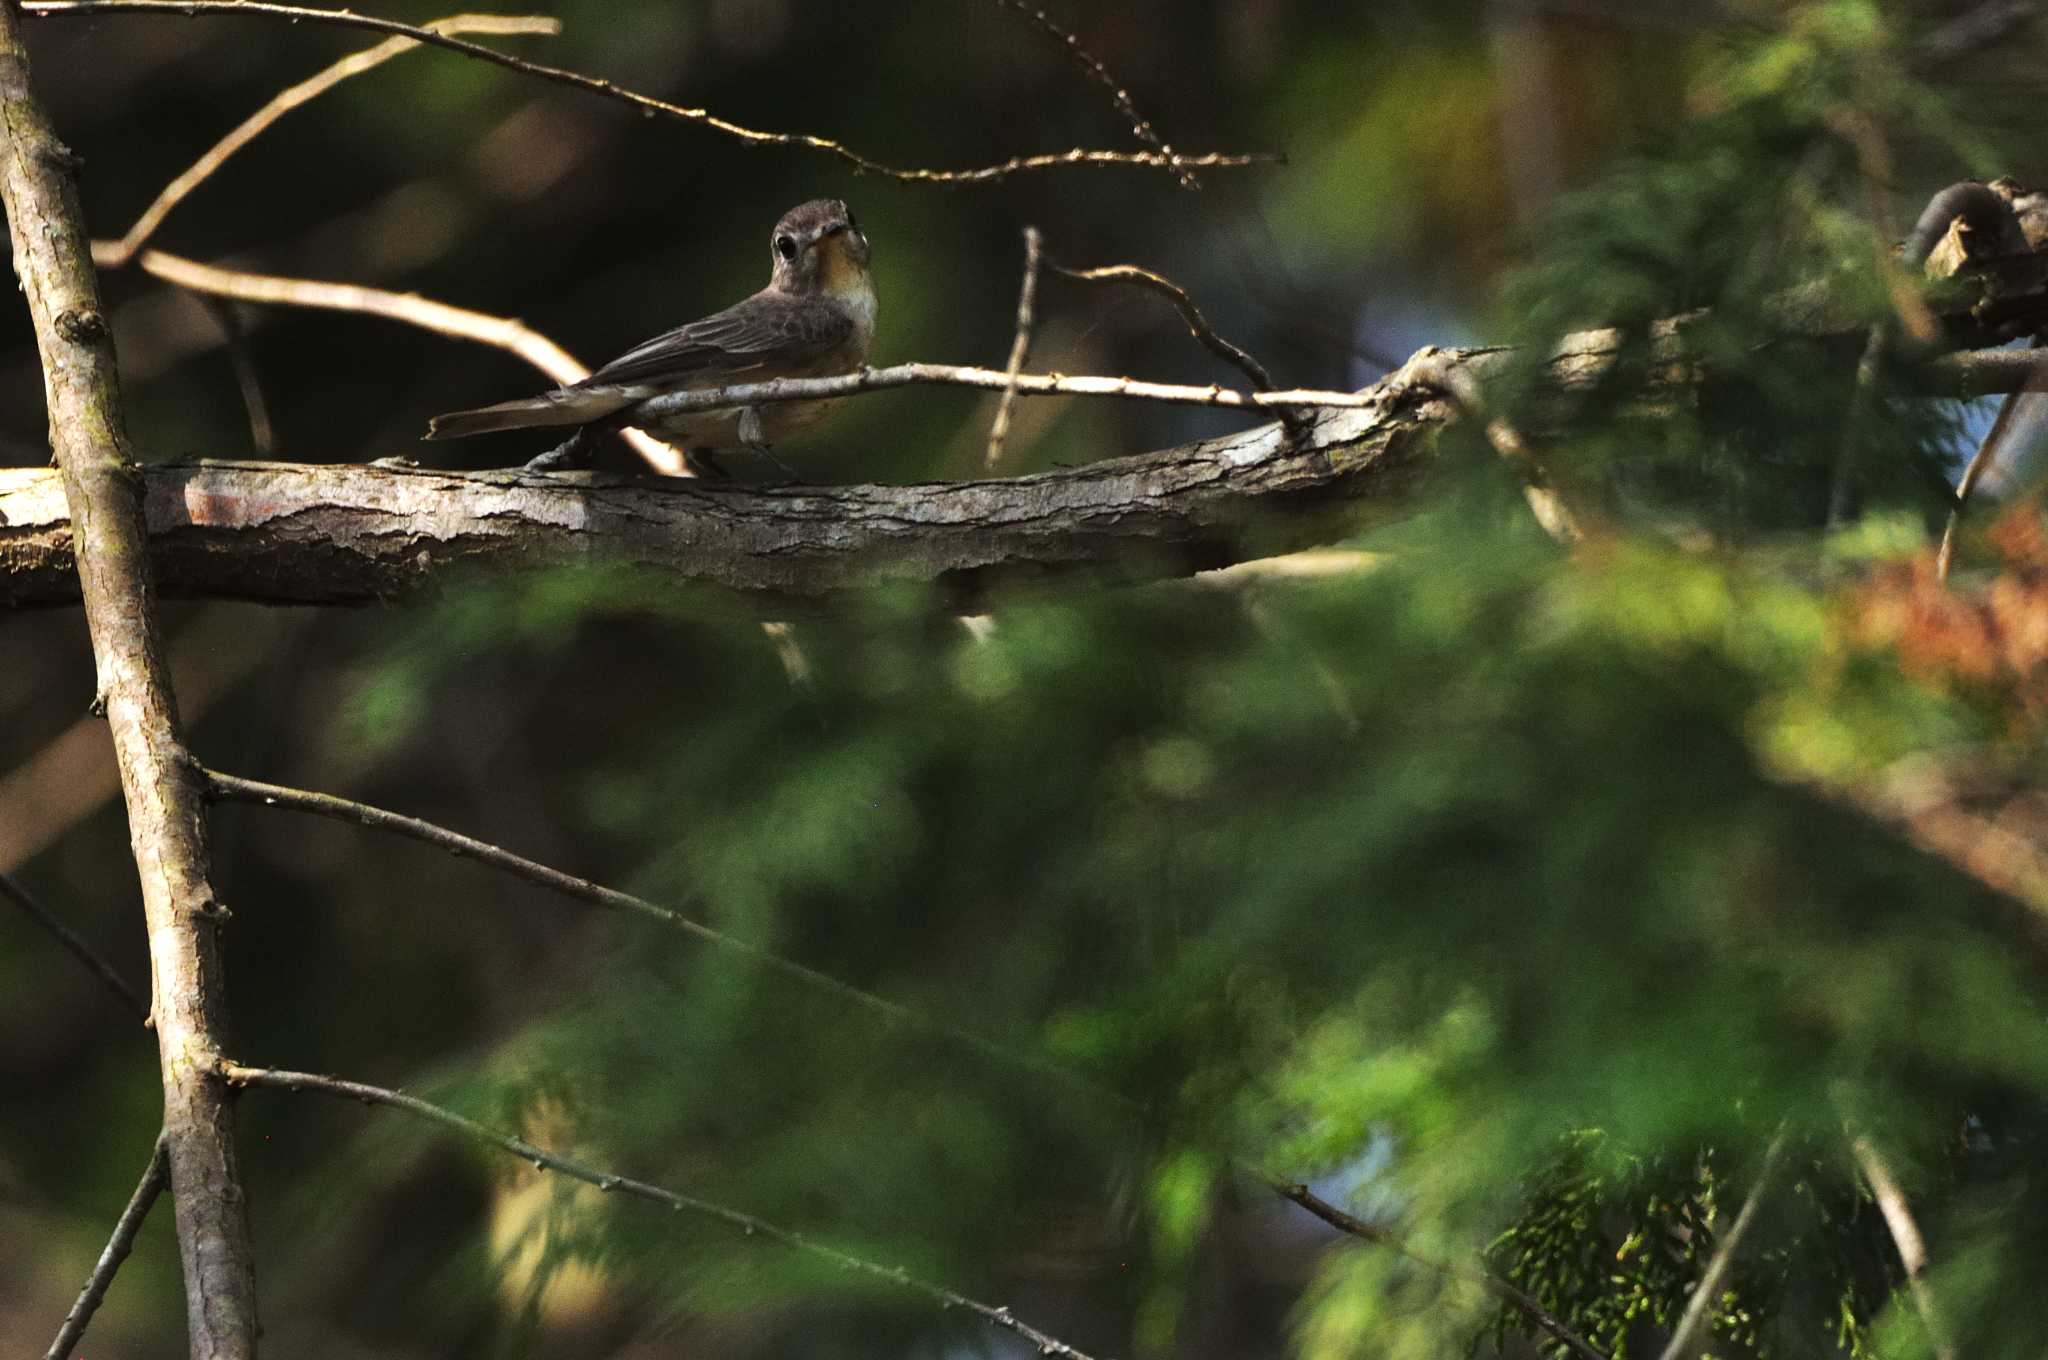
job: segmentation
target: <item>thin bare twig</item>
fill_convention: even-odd
[[[1061,44],[1084,72],[1109,92],[1116,107],[1129,121],[1133,136],[1165,157],[1183,188],[1199,189],[1199,182],[1146,118],[1140,114],[1130,93],[1108,70],[1102,62],[1081,45],[1077,35],[1058,24],[1042,9],[1019,0],[995,0],[998,5],[1024,16],[1043,32]]]
[[[1583,1338],[1529,1294],[1510,1283],[1480,1269],[1442,1260],[1415,1250],[1399,1234],[1386,1227],[1363,1220],[1313,1193],[1306,1185],[1258,1172],[1253,1173],[1271,1189],[1340,1232],[1386,1247],[1437,1272],[1484,1289],[1523,1314],[1584,1360],[1607,1360],[1606,1355]]]
[[[1957,485],[1954,504],[1949,514],[1936,560],[1937,579],[1946,580],[1950,571],[1961,519],[1969,500],[1982,476],[1989,471],[2002,449],[2023,397],[2039,393],[2048,382],[2048,377],[2037,377],[2028,381],[2022,390],[2006,395],[1991,426],[1975,451]],[[2037,336],[2028,348],[2039,348],[2042,342]]]
[[[453,306],[412,293],[401,293],[374,287],[254,273],[203,263],[152,248],[142,250],[136,262],[146,273],[194,292],[256,303],[374,315],[441,334],[489,345],[512,353],[558,383],[569,385],[588,375],[589,369],[555,342],[517,320]],[[680,452],[638,430],[625,430],[621,435],[654,470],[670,476],[689,476]],[[115,257],[114,243],[94,242],[94,260],[105,268]]]
[[[993,470],[1001,457],[1007,437],[1016,393],[1015,381],[1022,369],[1032,340],[1035,323],[1034,307],[1041,257],[1042,236],[1036,227],[1026,226],[1023,231],[1025,262],[1017,310],[1013,344],[1005,370],[1007,381],[1002,391],[990,430],[986,450],[986,468]]]
[[[1161,274],[1135,265],[1124,264],[1085,269],[1076,269],[1055,263],[1053,269],[1062,276],[1082,282],[1134,284],[1164,296],[1174,305],[1196,339],[1213,353],[1246,375],[1255,391],[1272,391],[1275,385],[1268,370],[1245,350],[1220,336],[1184,288]]]
[[[1874,1143],[1866,1136],[1858,1134],[1851,1137],[1851,1150],[1871,1190],[1898,1251],[1912,1297],[1935,1349],[1937,1360],[1955,1360],[1956,1351],[1925,1280],[1927,1256],[1924,1240],[1903,1192]]]
[[[206,778],[215,800],[284,807],[396,833],[478,861],[569,897],[650,917],[879,1014],[894,1023],[904,1023],[959,1044],[980,1056],[1063,1084],[1133,1115],[1144,1111],[1128,1097],[1099,1086],[1083,1076],[1038,1057],[1023,1054],[705,926],[667,908],[539,864],[497,847],[432,824],[352,801],[207,771]],[[1284,1196],[1345,1231],[1390,1246],[1431,1267],[1481,1285],[1524,1312],[1588,1360],[1607,1360],[1521,1290],[1480,1270],[1440,1262],[1407,1248],[1396,1233],[1358,1221],[1300,1185],[1240,1166]],[[308,1084],[331,1083],[328,1078],[303,1078]],[[242,1080],[239,1068],[230,1079]]]
[[[149,1006],[105,959],[98,954],[58,916],[40,903],[11,877],[0,873],[0,896],[5,896],[33,918],[69,952],[95,974],[132,1014],[145,1023],[149,1020]]]
[[[212,295],[196,294],[195,299],[214,320],[221,330],[248,421],[253,452],[259,457],[267,457],[275,452],[275,434],[267,402],[248,342],[247,331],[233,301]]]
[[[376,46],[348,55],[314,76],[281,91],[168,184],[119,240],[104,248],[96,244],[94,257],[101,268],[121,267],[131,261],[178,205],[236,154],[286,114],[316,98],[353,76],[359,75],[421,45],[414,37],[393,37]],[[554,36],[561,32],[560,20],[543,16],[509,16],[462,14],[435,20],[423,26],[426,31],[446,35],[472,33],[503,36],[527,34]]]
[[[748,1236],[757,1236],[931,1299],[942,1307],[963,1309],[1035,1346],[1040,1355],[1092,1360],[1086,1353],[1016,1317],[1007,1306],[991,1305],[914,1276],[899,1267],[889,1267],[814,1240],[801,1233],[726,1206],[586,1165],[514,1136],[496,1131],[453,1111],[399,1091],[321,1075],[246,1066],[224,1060],[217,1065],[217,1074],[233,1085],[319,1093],[400,1110],[456,1130],[473,1141],[503,1150],[541,1169],[552,1170],[610,1193],[634,1197],[715,1220]]]
[[[318,22],[396,35],[622,102],[649,116],[661,115],[706,127],[755,146],[800,147],[831,155],[861,171],[901,181],[958,185],[993,183],[1017,173],[1068,166],[1154,166],[1180,173],[1187,168],[1232,168],[1283,161],[1273,153],[1181,155],[1076,148],[1063,152],[1014,157],[994,165],[956,170],[894,167],[854,151],[838,141],[810,134],[766,132],[746,127],[699,108],[686,107],[623,88],[610,81],[571,70],[523,60],[482,45],[393,20],[347,11],[246,0],[23,0],[22,11],[37,17],[123,13],[190,16],[235,14]]]
[[[1678,1325],[1661,1354],[1660,1360],[1687,1360],[1706,1339],[1715,1307],[1736,1253],[1771,1182],[1788,1136],[1782,1124],[1768,1147],[1751,1188],[1729,1230],[1721,1236],[1714,1254],[1694,1289]]]
[[[650,418],[719,408],[841,396],[918,385],[947,385],[999,391],[1012,387],[1022,396],[1086,396],[1123,398],[1219,408],[1278,412],[1308,408],[1363,409],[1379,406],[1385,398],[1371,391],[1347,392],[1319,389],[1290,389],[1252,393],[1215,384],[1204,387],[1098,375],[1017,374],[985,368],[927,363],[909,363],[828,377],[780,379],[670,394],[649,399],[639,408]]]
[[[977,1055],[1069,1085],[1084,1082],[1080,1076],[1047,1060],[1013,1052],[994,1042],[707,925],[679,911],[567,873],[433,823],[340,797],[204,770],[210,800],[279,807],[394,833],[498,869],[548,890],[601,907],[641,915],[880,1016],[888,1022],[951,1041]]]
[[[71,1353],[102,1302],[118,1270],[132,1250],[133,1244],[157,1197],[165,1187],[168,1179],[167,1134],[159,1131],[147,1167],[80,1294],[66,1316],[44,1360],[70,1360]]]

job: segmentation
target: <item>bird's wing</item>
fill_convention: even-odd
[[[854,332],[854,320],[841,309],[816,299],[802,299],[764,291],[720,312],[648,340],[594,372],[576,387],[693,384],[742,378],[772,361],[776,369],[801,368],[846,344]]]

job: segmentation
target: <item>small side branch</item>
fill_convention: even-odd
[[[633,1197],[720,1222],[747,1235],[759,1237],[930,1299],[942,1307],[963,1309],[1035,1346],[1040,1355],[1092,1360],[1088,1354],[1015,1316],[1008,1307],[984,1303],[948,1288],[814,1240],[802,1233],[729,1207],[584,1164],[517,1137],[498,1132],[453,1111],[399,1091],[321,1075],[246,1066],[223,1060],[216,1069],[222,1078],[238,1087],[258,1086],[295,1092],[313,1092],[399,1110],[447,1127],[480,1144],[499,1149],[534,1165],[591,1185],[607,1193]]]
[[[149,1007],[110,964],[95,951],[60,918],[37,900],[9,876],[0,873],[0,895],[12,901],[32,918],[62,946],[98,977],[129,1012],[146,1024],[149,1019]]]
[[[166,1186],[168,1177],[167,1136],[159,1131],[145,1172],[120,1216],[109,1239],[76,1302],[66,1316],[44,1360],[71,1360],[71,1353],[86,1330],[132,1247],[157,1197]]]
[[[989,1040],[702,923],[682,912],[550,867],[442,826],[366,804],[308,790],[270,784],[208,770],[204,772],[210,800],[282,808],[387,832],[439,848],[459,858],[471,859],[553,892],[600,907],[640,915],[878,1016],[885,1022],[944,1039],[982,1058],[1071,1086],[1081,1081],[1078,1076],[1042,1059],[1011,1051]]]
[[[1476,1285],[1517,1310],[1583,1360],[1609,1360],[1605,1354],[1584,1339],[1524,1290],[1476,1267],[1444,1261],[1411,1248],[1399,1234],[1383,1226],[1365,1221],[1313,1193],[1306,1185],[1255,1172],[1273,1191],[1342,1233],[1386,1247],[1434,1271]]]
[[[1931,1340],[1938,1360],[1955,1360],[1956,1350],[1925,1280],[1928,1260],[1924,1240],[1903,1192],[1874,1143],[1866,1136],[1858,1134],[1851,1137],[1851,1150],[1864,1177],[1868,1183],[1896,1247],[1914,1303]]]
[[[1055,264],[1055,271],[1067,278],[1082,282],[1133,284],[1166,297],[1176,308],[1196,339],[1217,356],[1243,373],[1255,391],[1270,392],[1275,385],[1268,370],[1245,350],[1224,338],[1213,327],[1185,289],[1165,276],[1136,265],[1124,264],[1086,269],[1077,269]]]
[[[396,35],[627,104],[648,116],[663,116],[705,127],[752,145],[808,149],[829,155],[864,172],[906,182],[958,185],[994,183],[1019,173],[1071,166],[1152,166],[1171,170],[1233,168],[1281,162],[1282,157],[1268,153],[1169,156],[1156,151],[1130,152],[1079,148],[1063,152],[1014,157],[994,165],[954,170],[894,167],[860,153],[835,140],[811,134],[767,132],[740,125],[704,109],[676,105],[573,70],[527,61],[448,34],[352,11],[245,0],[23,0],[22,11],[36,17],[75,16],[120,13],[185,16],[232,15],[269,17],[295,22],[310,21]]]
[[[1769,1145],[1755,1180],[1732,1225],[1721,1238],[1708,1265],[1694,1289],[1678,1325],[1661,1354],[1660,1360],[1688,1360],[1705,1342],[1719,1298],[1737,1252],[1772,1181],[1786,1141],[1786,1134],[1782,1126]]]
[[[986,467],[992,471],[1000,460],[1007,437],[1016,393],[1015,382],[1026,360],[1035,327],[1034,305],[1040,267],[1042,238],[1037,228],[1028,226],[1024,228],[1025,263],[1017,310],[1013,344],[1005,370],[1007,381],[1002,391],[991,427],[986,450]]]

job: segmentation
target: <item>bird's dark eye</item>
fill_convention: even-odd
[[[861,232],[855,215],[849,209],[846,214],[846,222],[848,229],[857,234]]]
[[[792,236],[784,234],[777,236],[774,244],[776,252],[783,261],[792,262],[797,258],[798,250],[797,242]]]

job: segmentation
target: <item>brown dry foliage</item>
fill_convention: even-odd
[[[1917,679],[1942,684],[2005,708],[2019,725],[2037,729],[2048,724],[2048,530],[2039,504],[2030,499],[2004,510],[1985,535],[1998,557],[1998,568],[1987,577],[1941,581],[1932,550],[1881,569],[1860,580],[1847,599],[1850,635],[1861,643],[1896,648],[1902,668]]]

